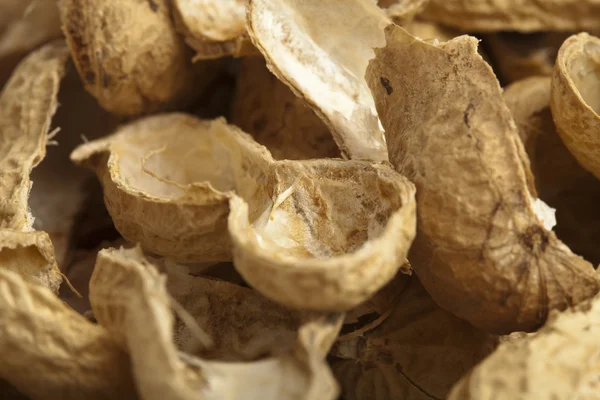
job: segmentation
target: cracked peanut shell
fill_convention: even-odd
[[[30,177],[31,171],[45,156],[51,120],[57,108],[57,95],[68,57],[68,50],[63,41],[56,41],[45,46],[32,53],[18,65],[0,95],[0,248],[4,264],[14,271],[18,271],[28,281],[33,279],[56,292],[62,280],[56,261],[52,244],[45,232],[38,232],[33,229],[34,218],[29,209],[29,196],[32,183]]]
[[[196,72],[190,63],[191,55],[183,40],[176,32],[171,17],[170,2],[165,0],[60,0],[61,19],[74,62],[87,90],[97,99],[101,106],[112,113],[122,116],[134,116],[148,113],[186,101],[210,81],[210,66],[201,66]]]
[[[565,41],[559,51],[552,79],[551,104],[552,113],[559,135],[566,146],[583,168],[589,171],[600,179],[600,160],[597,148],[600,144],[598,133],[600,126],[600,96],[598,92],[600,88],[600,75],[597,70],[600,65],[600,39],[585,33],[572,36]]]
[[[535,190],[527,157],[518,136],[517,129],[492,70],[477,52],[477,40],[466,35],[436,46],[417,39],[400,27],[390,26],[386,29],[387,47],[376,50],[376,57],[369,66],[367,76],[387,136],[391,163],[402,173],[414,182],[417,188],[418,231],[409,258],[421,282],[439,305],[478,327],[495,333],[534,330],[544,323],[550,309],[563,309],[592,297],[600,288],[598,279],[591,264],[575,254],[549,230],[544,214],[534,211]]]
[[[409,274],[411,270],[404,261],[415,234],[415,216],[414,187],[409,181],[386,165],[361,161],[324,160],[280,161],[275,164],[276,182],[270,189],[270,201],[256,198],[232,197],[229,230],[234,247],[234,265],[247,282],[267,297],[292,308],[331,311],[347,310],[366,300],[394,277],[399,270]]]
[[[422,14],[423,18],[464,31],[479,32],[508,31],[526,32],[547,31],[563,31],[598,30],[600,23],[597,16],[600,11],[600,0],[547,0],[541,1],[519,0],[431,0],[425,8]]]
[[[106,327],[131,357],[137,390],[144,400],[163,399],[197,399],[199,395],[209,399],[232,398],[286,400],[334,400],[339,390],[324,359],[340,328],[341,316],[337,314],[307,316],[299,329],[293,348],[280,354],[249,362],[233,362],[213,361],[178,352],[172,339],[173,319],[170,296],[166,288],[166,277],[159,274],[155,267],[144,258],[140,248],[104,250],[100,252],[90,285],[90,297],[95,314],[100,324]]]
[[[135,243],[141,243],[144,249],[180,262],[214,262],[231,260],[231,246],[227,229],[227,217],[229,213],[229,200],[232,191],[236,190],[237,175],[246,175],[238,180],[250,179],[255,175],[262,176],[259,168],[255,171],[249,166],[262,164],[261,158],[269,154],[247,135],[238,132],[235,127],[226,124],[223,120],[203,121],[187,114],[173,113],[144,118],[123,126],[113,135],[82,145],[75,150],[71,157],[77,163],[94,169],[103,187],[105,203],[117,229],[126,240]],[[257,153],[245,151],[245,147],[258,147]]]
[[[0,360],[0,378],[7,380],[21,392],[33,400],[72,399],[103,399],[120,398],[137,399],[136,392],[130,370],[131,366],[127,355],[114,343],[106,329],[90,322],[70,308],[46,288],[27,283],[20,275],[1,267],[0,272],[0,350],[3,355]]]
[[[383,29],[390,21],[383,11],[371,0],[334,0],[330,1],[312,0],[299,2],[291,0],[250,0],[248,8],[248,31],[253,42],[266,59],[268,68],[297,95],[309,105],[330,129],[344,157],[353,159],[388,160],[385,140],[371,95],[364,79],[364,75],[369,59],[373,57],[373,48],[382,46],[384,42]]]
[[[574,252],[582,256],[594,265],[600,264],[600,251],[597,244],[600,239],[600,228],[597,223],[600,217],[597,205],[600,200],[600,182],[596,177],[581,166],[565,146],[557,132],[554,124],[550,107],[551,77],[532,77],[516,82],[505,88],[503,95],[517,125],[520,137],[529,157],[537,191],[541,199],[556,210],[557,224],[554,229],[558,237]]]
[[[593,300],[585,302],[574,308],[560,313],[554,311],[546,324],[536,334],[519,340],[501,344],[496,351],[463,377],[450,393],[449,400],[481,400],[538,399],[542,400],[559,399],[598,399],[598,375],[600,371],[599,351],[597,338],[600,331],[600,299],[596,296]]]
[[[165,114],[139,120],[124,127],[114,135],[79,147],[71,156],[75,161],[95,169],[104,187],[105,202],[117,228],[127,240],[141,243],[146,250],[184,262],[211,262],[231,259],[231,242],[235,245],[233,257],[236,268],[246,280],[268,298],[294,308],[339,311],[355,306],[390,280],[399,269],[411,273],[403,264],[415,232],[414,186],[386,164],[326,159],[303,161],[277,161],[248,135],[221,120],[205,121],[183,114]]]

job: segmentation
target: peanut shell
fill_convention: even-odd
[[[312,160],[308,161],[280,161],[276,163],[277,182],[271,189],[271,202],[259,203],[263,199],[233,197],[230,204],[229,229],[234,247],[234,261],[236,268],[247,282],[267,297],[292,308],[328,311],[340,311],[352,308],[364,301],[393,278],[397,271],[412,272],[403,264],[415,232],[414,185],[386,165],[369,163],[362,161]],[[249,211],[262,207],[262,214],[253,217]]]
[[[500,87],[491,69],[477,52],[477,40],[466,35],[436,46],[417,39],[400,27],[386,27],[387,47],[376,50],[376,57],[369,66],[367,76],[387,137],[391,163],[416,184],[418,231],[409,258],[421,282],[439,305],[482,329],[497,333],[535,330],[544,323],[550,310],[567,308],[595,295],[600,287],[592,265],[572,252],[551,230],[551,214],[534,210],[540,202],[536,199],[529,163],[510,112],[503,99]]]
[[[508,399],[598,399],[598,375],[600,367],[598,343],[597,339],[600,329],[600,301],[597,297],[563,313],[553,312],[547,323],[535,335],[515,341],[501,344],[495,352],[478,365],[453,388],[448,400],[491,399],[499,400]]]
[[[212,342],[212,346],[207,347],[200,346],[193,330],[181,319],[176,320],[174,340],[180,350],[207,359],[226,361],[253,361],[269,355],[277,355],[292,348],[304,316],[301,312],[289,310],[270,301],[252,289],[217,279],[193,275],[187,266],[169,264],[163,267],[167,277],[167,286],[170,296],[182,306],[195,320]]]
[[[323,360],[340,327],[341,319],[339,315],[314,316],[302,324],[293,349],[278,356],[252,362],[232,362],[210,361],[178,352],[172,340],[173,319],[170,310],[170,300],[166,288],[165,279],[143,256],[139,248],[127,250],[104,250],[100,252],[90,285],[90,297],[97,320],[108,329],[132,358],[133,370],[140,396],[145,400],[162,399],[195,399],[199,396],[209,399],[228,398],[294,400],[321,400],[336,399],[337,387],[326,364]]]
[[[46,145],[52,117],[56,110],[59,85],[64,73],[68,52],[63,42],[56,41],[34,52],[21,62],[0,94],[0,194],[0,228],[19,230],[32,230],[33,218],[28,211],[28,197],[31,184],[29,176],[32,170],[46,155]]]
[[[266,150],[257,144],[248,136],[222,120],[204,121],[185,114],[175,113],[148,117],[124,126],[111,136],[82,145],[73,152],[72,160],[95,170],[103,186],[106,205],[118,231],[130,242],[139,242],[146,250],[182,262],[214,262],[231,260],[231,246],[227,229],[227,217],[229,213],[229,199],[233,191],[248,188],[248,197],[265,190],[255,184],[256,179],[264,179],[266,167],[271,157]],[[247,181],[253,184],[242,185]]]
[[[551,77],[532,77],[514,83],[507,87],[503,94],[506,102],[516,122],[520,136],[529,157],[537,191],[541,199],[557,210],[557,225],[554,230],[559,238],[574,252],[597,266],[600,261],[600,253],[597,244],[600,239],[600,228],[597,223],[600,217],[597,205],[600,200],[600,181],[593,175],[581,167],[565,146],[557,132],[552,117],[550,106]]]
[[[56,110],[58,90],[64,71],[68,56],[67,48],[61,40],[47,45],[32,53],[21,62],[0,94],[0,248],[4,266],[21,274],[27,282],[33,280],[56,292],[62,280],[56,261],[53,245],[46,233],[33,231],[34,218],[29,210],[29,195],[32,183],[30,177],[31,171],[46,155],[46,145],[52,117]]]
[[[71,309],[46,288],[28,283],[15,272],[0,268],[0,350],[3,355],[0,360],[0,378],[5,379],[19,390],[33,400],[72,399],[105,399],[118,398],[137,399],[136,393],[130,370],[131,366],[125,353],[121,351],[110,337],[106,329],[91,323]]]
[[[230,243],[234,244],[234,262],[239,273],[264,296],[294,308],[333,311],[348,309],[363,301],[391,279],[399,269],[411,273],[403,264],[415,230],[414,186],[387,165],[368,162],[320,159],[308,161],[275,161],[265,148],[257,144],[246,134],[220,120],[204,121],[182,114],[167,114],[142,119],[126,126],[112,136],[80,146],[72,155],[73,160],[95,169],[103,185],[106,204],[118,230],[127,240],[141,243],[146,250],[184,262],[210,262],[231,259]],[[313,297],[315,290],[324,295]],[[225,223],[228,216],[228,236]]]
[[[597,71],[600,61],[600,39],[584,32],[570,37],[564,42],[559,51],[552,79],[551,104],[552,113],[559,135],[566,146],[582,167],[589,171],[600,179],[600,161],[597,148],[600,143],[597,132],[600,127],[600,117],[597,112],[600,108],[600,98],[598,94],[600,80]]]
[[[182,38],[176,33],[171,17],[170,2],[165,0],[140,1],[134,0],[60,0],[61,19],[74,62],[87,90],[98,100],[101,106],[112,113],[123,116],[133,116],[152,112],[172,104],[186,101],[209,82],[210,66],[201,66],[197,73],[190,64],[191,55]]]
[[[324,2],[320,0],[301,1],[281,0],[250,0],[248,8],[248,31],[253,42],[266,59],[268,68],[297,95],[305,101],[323,120],[330,129],[344,157],[355,159],[388,160],[385,139],[379,123],[373,100],[364,79],[364,73],[369,59],[373,57],[372,48],[383,45],[384,41],[382,30],[390,21],[382,10],[371,0],[335,0]]]

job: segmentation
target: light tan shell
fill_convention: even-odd
[[[417,186],[418,231],[409,258],[422,283],[438,304],[482,329],[499,333],[534,330],[544,323],[549,310],[567,308],[593,296],[600,287],[592,265],[573,253],[548,230],[534,210],[534,192],[528,160],[518,136],[517,128],[503,99],[500,87],[491,69],[477,52],[477,39],[464,35],[437,46],[418,40],[399,27],[386,27],[387,47],[378,50],[367,71],[367,76],[387,137],[391,162]]]
[[[141,243],[146,250],[184,262],[210,262],[231,260],[231,246],[227,229],[227,217],[229,213],[229,199],[233,190],[243,191],[248,186],[248,197],[265,190],[256,184],[258,178],[264,179],[270,156],[267,151],[234,127],[226,124],[224,120],[203,121],[189,115],[174,113],[144,118],[124,126],[111,136],[82,145],[73,152],[72,160],[95,170],[103,186],[106,206],[119,232],[129,241]]]
[[[552,75],[557,54],[562,43],[569,35],[568,33],[556,32],[539,32],[524,34],[512,32],[500,32],[484,36],[484,43],[488,52],[493,60],[493,64],[498,75],[507,82],[512,82],[532,76],[548,76]]]
[[[364,301],[393,278],[399,268],[410,274],[410,269],[402,265],[415,234],[415,219],[414,186],[386,165],[368,163],[363,161],[313,160],[304,162],[280,161],[276,163],[277,180],[270,193],[270,201],[246,197],[246,201],[236,197],[232,198],[229,222],[229,230],[234,246],[234,264],[245,280],[267,297],[293,308],[338,311],[350,309]],[[258,209],[262,212],[258,215],[251,215]]]
[[[2,87],[19,61],[31,51],[49,41],[61,37],[60,19],[56,0],[3,0],[0,4],[0,89]]]
[[[423,18],[430,20],[465,31],[517,31],[521,32],[597,30],[600,26],[600,22],[596,16],[600,11],[600,0],[545,0],[541,1],[517,0],[431,0],[422,14]]]
[[[149,262],[144,259],[139,248],[128,250],[104,250],[100,252],[90,285],[90,296],[95,314],[100,324],[105,325],[131,356],[139,394],[144,400],[181,399],[215,399],[232,398],[276,400],[327,400],[336,398],[337,388],[324,359],[339,329],[341,321],[338,315],[316,317],[302,324],[293,349],[278,356],[247,363],[227,363],[220,361],[209,361],[178,352],[171,338],[173,322],[165,280]]]
[[[0,252],[3,259],[3,265],[22,274],[27,281],[33,279],[53,290],[57,291],[62,279],[56,263],[53,246],[46,233],[33,231],[34,218],[29,211],[28,199],[31,186],[30,174],[32,170],[45,156],[47,139],[52,117],[56,110],[58,90],[68,56],[68,50],[63,42],[53,42],[32,53],[21,62],[0,94]]]
[[[369,60],[373,56],[373,48],[384,45],[383,28],[390,22],[383,11],[371,0],[309,0],[300,2],[289,0],[250,0],[248,8],[248,30],[253,43],[265,57],[268,68],[310,106],[332,131],[335,140],[344,156],[354,159],[387,160],[386,144],[377,116],[373,101],[363,77]]]
[[[600,201],[600,181],[593,175],[581,167],[562,142],[553,123],[550,105],[551,77],[533,77],[513,83],[504,90],[504,98],[516,122],[522,140],[529,157],[537,191],[541,199],[556,210],[557,225],[554,230],[559,238],[574,252],[584,257],[595,265],[600,264],[600,250],[598,246],[600,239],[600,227],[597,223],[600,218],[600,210],[597,206]]]
[[[600,155],[598,148],[600,141],[598,134],[600,127],[600,96],[598,92],[600,88],[600,75],[597,70],[600,65],[600,39],[585,33],[569,37],[561,47],[558,55],[552,81],[552,87],[550,103],[554,120],[559,134],[566,146],[583,168],[589,171],[600,179]]]
[[[388,16],[396,23],[400,25],[405,25],[410,23],[414,17],[421,13],[430,0],[377,0],[379,7],[383,8]]]
[[[0,229],[0,269],[5,269],[20,274],[25,281],[40,284],[53,292],[57,293],[63,279],[56,262],[53,245],[47,233],[34,231],[26,232],[22,232],[5,229]]]
[[[31,184],[29,176],[32,170],[46,155],[46,144],[52,117],[56,110],[59,85],[64,73],[65,64],[68,58],[68,52],[63,42],[54,42],[33,53],[21,62],[0,94],[0,228],[19,230],[32,230],[33,218],[28,212],[28,197]]]
[[[103,327],[91,323],[71,309],[48,290],[38,285],[29,284],[17,274],[0,267],[0,362],[0,378],[5,379],[23,393],[33,400],[76,399],[136,399],[136,396],[128,358],[115,344]]]
[[[449,397],[450,400],[499,400],[530,399],[542,400],[559,399],[584,399],[593,400],[599,398],[598,385],[598,376],[600,372],[600,365],[598,337],[600,333],[600,298],[596,297],[592,301],[582,304],[573,310],[552,314],[545,326],[534,335],[517,341],[501,344],[495,352],[476,367],[454,387]]]
[[[241,56],[256,53],[248,37],[246,29],[246,0],[174,0],[173,5],[175,18],[178,28],[186,38],[186,43],[197,51],[194,60],[218,58],[226,56]]]
[[[349,332],[339,338],[331,351],[333,371],[340,383],[345,400],[369,399],[378,400],[389,400],[402,399],[413,400],[444,399],[452,387],[460,378],[494,349],[498,337],[480,331],[437,306],[415,277],[402,277],[407,282],[395,282],[394,305],[377,327],[363,334],[355,335]]]
[[[295,95],[292,91],[268,70],[262,57],[248,57],[243,60],[240,73],[238,73],[235,93],[231,108],[231,122],[252,135],[256,141],[267,147],[275,159],[303,159],[340,157],[340,152],[328,128],[323,122],[303,100]]]
[[[181,319],[176,320],[174,340],[180,350],[207,359],[217,359],[223,361],[251,361],[289,351],[293,346],[304,316],[301,312],[290,310],[268,300],[252,289],[216,279],[193,275],[187,267],[170,263],[162,268],[167,274],[167,288],[170,296],[190,314],[212,341],[212,346],[208,348],[200,346],[192,328]]]
[[[147,113],[180,101],[185,101],[187,97],[197,94],[210,79],[209,66],[201,66],[198,78],[191,65],[189,50],[175,30],[170,14],[170,3],[166,0],[60,0],[61,18],[75,64],[87,89],[105,109],[117,115],[130,116]]]

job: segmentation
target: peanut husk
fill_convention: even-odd
[[[172,339],[173,319],[170,308],[170,300],[164,277],[143,256],[139,248],[128,250],[104,250],[100,252],[90,285],[90,297],[95,314],[100,324],[106,327],[131,357],[138,390],[142,399],[194,399],[200,396],[207,398],[286,399],[336,399],[337,387],[325,362],[324,358],[340,327],[341,319],[339,315],[329,315],[317,316],[306,321],[299,330],[297,340],[293,349],[280,355],[253,362],[233,362],[211,361],[178,352]]]
[[[556,210],[557,225],[554,229],[558,237],[576,253],[597,266],[600,261],[600,255],[597,244],[600,239],[600,230],[596,223],[599,217],[596,205],[600,198],[600,180],[580,166],[577,161],[565,146],[557,132],[552,117],[550,106],[551,77],[532,77],[513,83],[504,90],[504,98],[515,120],[520,136],[531,162],[531,168],[535,178],[535,185],[540,198]]]
[[[250,0],[248,8],[248,31],[252,41],[266,59],[268,68],[298,96],[306,102],[323,120],[330,130],[344,157],[356,159],[387,160],[386,146],[373,101],[363,76],[369,59],[373,57],[372,48],[382,46],[384,39],[382,30],[390,21],[383,11],[371,0],[336,0],[324,2],[319,0],[297,2],[289,0]]]
[[[438,45],[422,42],[398,26],[386,27],[387,47],[378,50],[366,73],[387,137],[391,162],[402,173],[414,182],[417,188],[417,204],[418,232],[409,257],[420,280],[438,304],[481,329],[498,333],[535,330],[544,323],[550,309],[563,309],[592,297],[600,287],[592,265],[569,250],[550,229],[551,215],[534,209],[538,205],[528,160],[510,112],[503,99],[501,89],[491,69],[477,52],[477,40],[466,35]]]
[[[600,164],[597,147],[600,142],[597,133],[600,123],[600,117],[597,112],[600,108],[600,97],[598,91],[600,81],[597,69],[600,62],[600,39],[585,33],[580,33],[572,36],[564,42],[559,51],[552,79],[551,104],[552,113],[559,135],[566,146],[583,168],[600,178]]]

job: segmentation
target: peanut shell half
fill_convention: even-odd
[[[408,256],[423,285],[439,305],[482,329],[497,333],[535,330],[544,323],[550,310],[567,308],[595,295],[600,287],[592,265],[572,252],[551,230],[551,213],[535,210],[540,203],[536,196],[528,160],[497,80],[489,66],[477,52],[477,39],[464,35],[439,45],[423,42],[399,27],[390,26],[386,28],[387,46],[378,50],[368,69],[367,76],[387,137],[391,161],[398,170],[414,182],[417,188],[418,233]]]

